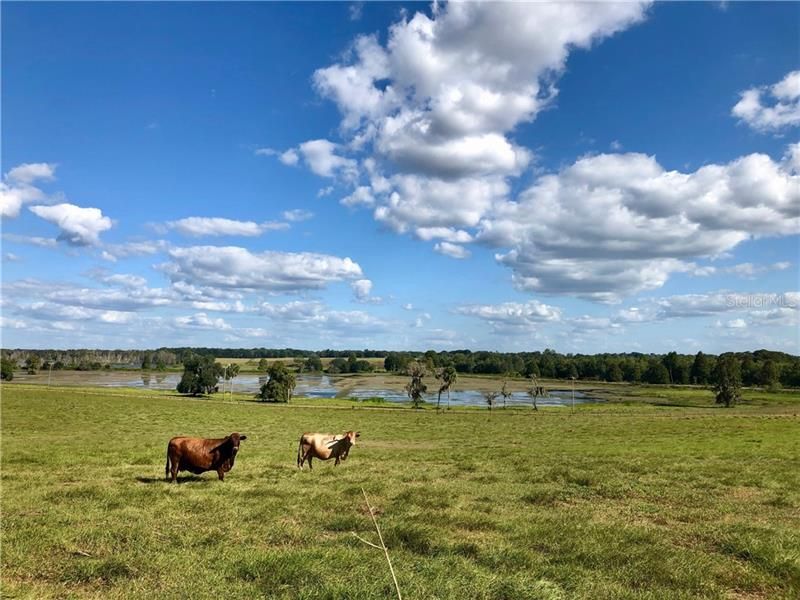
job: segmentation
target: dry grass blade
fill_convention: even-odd
[[[397,594],[398,600],[402,600],[402,596],[400,590],[392,564],[379,527],[372,508],[369,502],[363,487],[361,489],[365,502],[379,538],[380,546],[377,545],[365,540],[353,532],[352,533],[356,538],[368,545],[383,550],[387,561]]]

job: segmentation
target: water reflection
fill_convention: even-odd
[[[346,397],[362,400],[373,398],[379,398],[389,402],[408,402],[408,397],[403,390],[378,387],[354,387],[347,389],[356,382],[346,377],[334,377],[323,375],[298,375],[294,395],[299,397],[320,398]],[[120,373],[84,372],[80,374],[80,381],[68,381],[75,384],[117,387],[137,387],[141,388],[174,390],[180,379],[180,373]],[[450,406],[486,406],[486,400],[481,390],[457,389],[450,392]],[[550,390],[548,396],[537,398],[537,405],[541,407],[554,406],[569,406],[572,402],[572,390]],[[259,374],[242,374],[233,379],[233,392],[254,394],[260,389]],[[514,392],[506,401],[507,406],[533,405],[531,397],[525,392]],[[574,403],[603,402],[597,398],[591,397],[577,390],[574,394]],[[438,396],[434,393],[424,395],[425,401],[430,404],[436,404]],[[504,405],[502,395],[495,400],[496,408]],[[448,405],[446,395],[442,395],[441,404],[444,407]]]

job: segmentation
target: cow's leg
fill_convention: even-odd
[[[220,481],[224,481],[224,474],[225,472],[223,467],[219,467],[221,468],[217,469],[218,477]]]
[[[179,469],[179,464],[175,461],[173,459],[171,467],[171,482],[173,483],[177,483],[177,476]]]
[[[337,466],[340,464],[340,456],[336,454],[335,461],[334,465]]]
[[[310,451],[308,452],[306,456],[310,471],[313,470],[312,462],[313,456],[312,456]]]

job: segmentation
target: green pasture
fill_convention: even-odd
[[[546,409],[419,411],[393,405],[296,399],[288,405],[182,398],[174,394],[124,390],[57,388],[14,384],[2,385],[2,596],[12,598],[209,598],[364,599],[396,597],[383,553],[353,537],[378,542],[361,493],[363,487],[377,513],[404,599],[565,599],[796,598],[800,592],[800,402],[795,394],[753,393],[745,405],[731,409],[715,408],[708,397],[691,390],[615,395],[608,404]],[[222,484],[212,472],[198,477],[183,473],[177,486],[163,482],[167,439],[177,434],[216,437],[235,431],[248,435],[235,466]],[[295,468],[298,436],[304,431],[341,431],[360,430],[359,443],[341,466],[315,461],[314,472]]]

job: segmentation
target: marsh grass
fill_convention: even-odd
[[[565,598],[793,598],[800,594],[800,406],[788,400],[770,404],[765,399],[731,410],[632,403],[582,406],[572,414],[562,409],[487,411],[390,409],[338,400],[274,406],[122,391],[59,389],[12,385],[2,387],[2,596],[30,598],[209,598],[221,596],[322,599],[395,598],[384,556],[351,536],[374,532],[360,489],[365,488],[384,535],[404,598],[548,599]],[[234,431],[248,434],[234,468],[221,484],[213,473],[200,476],[182,474],[178,486],[163,483],[166,441],[177,434],[220,436]],[[343,465],[316,462],[313,473],[294,466],[298,436],[305,430],[342,431],[361,430],[359,442]],[[676,403],[698,404],[697,398],[672,397]]]

